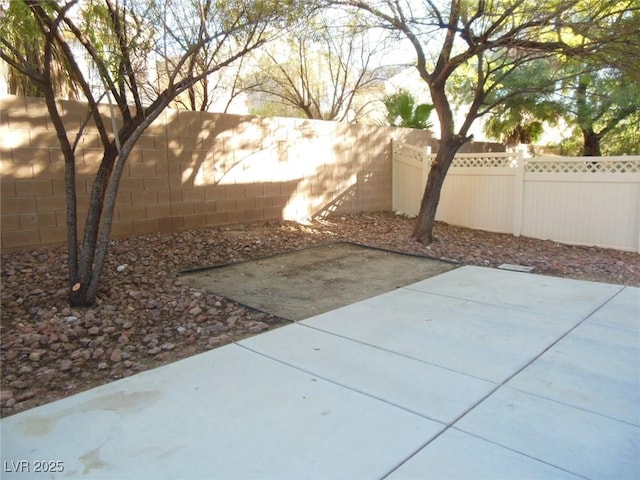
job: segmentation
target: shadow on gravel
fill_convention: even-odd
[[[348,242],[339,242],[304,248],[293,252],[241,262],[211,266],[180,272],[181,277],[195,286],[228,298],[252,308],[291,320],[300,320],[402,287],[456,268],[457,264],[423,256],[402,253],[370,247]]]

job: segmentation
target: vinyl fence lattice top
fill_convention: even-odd
[[[502,153],[490,153],[485,155],[481,154],[470,154],[466,155],[460,154],[455,157],[451,165],[453,168],[476,168],[480,167],[485,168],[513,168],[518,166],[520,157],[518,154]]]
[[[583,157],[578,160],[566,161],[567,160],[554,161],[556,160],[546,161],[525,162],[525,170],[528,173],[627,173],[640,173],[640,161],[636,160],[609,160],[602,157],[595,158]]]
[[[411,145],[399,143],[400,142],[393,142],[392,145],[393,151],[393,155],[396,157],[400,156],[400,157],[418,162],[422,162],[424,157],[426,154],[425,149]]]
[[[592,157],[545,157],[525,158],[522,152],[481,153],[456,155],[447,174],[438,206],[436,220],[465,227],[557,241],[564,243],[611,248],[640,252],[640,156]],[[393,210],[409,215],[418,215],[430,168],[436,156],[426,149],[393,142]]]
[[[530,173],[558,174],[607,173],[640,173],[640,161],[623,157],[579,157],[568,159],[564,158],[558,159],[551,157],[528,159],[523,159],[520,153],[457,154],[451,165],[452,168],[516,168],[523,164],[525,172]],[[398,145],[394,153],[409,157],[417,161],[421,161],[420,152]],[[426,159],[429,164],[435,159],[435,154],[429,154]]]

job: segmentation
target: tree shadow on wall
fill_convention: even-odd
[[[343,210],[358,211],[363,209],[362,202],[354,202],[366,176],[367,180],[372,176],[364,173],[368,166],[359,160],[370,158],[367,153],[356,157],[353,149],[360,148],[345,134],[343,125],[332,122],[316,122],[298,119],[240,116],[178,111],[177,130],[172,129],[173,122],[168,123],[168,130],[174,134],[173,142],[179,144],[177,149],[169,149],[170,162],[179,164],[180,179],[174,174],[171,179],[172,201],[178,203],[190,196],[218,211],[243,206],[247,209],[269,208],[271,213],[267,218],[274,218],[275,208],[282,208],[277,218],[296,219],[308,219],[320,214],[330,206],[331,211]],[[319,156],[325,161],[313,168]]]
[[[172,111],[167,126],[173,148],[169,148],[170,162],[179,162],[182,172],[180,180],[181,185],[208,185],[224,183],[226,177],[240,177],[248,169],[247,165],[254,162],[254,157],[259,156],[272,162],[276,166],[287,163],[289,159],[289,143],[291,139],[292,119],[273,117],[245,116],[217,113],[182,111]],[[313,129],[299,128],[295,136],[310,140],[317,136]],[[174,125],[179,125],[178,129],[174,129]]]
[[[282,219],[286,208],[308,169],[304,163],[293,161],[290,144],[300,139],[311,143],[318,136],[314,128],[299,128],[294,119],[231,115],[202,112],[170,111],[167,116],[166,129],[168,133],[167,166],[169,174],[169,201],[171,206],[170,223],[163,219],[161,230],[185,228],[196,225],[210,225],[274,219]]]
[[[144,234],[199,226],[287,218],[319,218],[335,213],[349,213],[370,209],[370,199],[384,190],[390,172],[389,131],[383,128],[284,118],[266,118],[198,112],[168,110],[144,132],[129,158],[119,188],[113,227],[114,236]],[[39,99],[13,97],[1,103],[3,125],[9,129],[3,133],[2,178],[7,193],[3,194],[3,231],[14,229],[18,242],[20,229],[28,228],[34,235],[34,245],[38,245],[45,236],[51,239],[49,243],[64,243],[66,237],[64,163],[44,102]],[[92,184],[103,154],[96,131],[89,124],[78,145],[77,158],[77,182],[80,235],[82,229]],[[87,106],[76,102],[65,102],[64,121],[79,127],[86,117]],[[384,201],[377,204],[379,209],[385,209]]]

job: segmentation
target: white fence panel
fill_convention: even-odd
[[[581,245],[592,245],[640,252],[640,157],[606,157],[594,162],[593,157],[536,159],[527,163],[524,178],[522,226],[520,233],[525,236]]]
[[[512,175],[500,175],[493,172],[489,175],[479,175],[470,172],[459,174],[452,174],[445,183],[437,212],[436,219],[442,222],[463,224],[468,227],[498,232],[512,231],[514,214],[513,209],[514,183]]]
[[[422,196],[426,183],[428,168],[427,150],[412,145],[404,144],[392,141],[392,153],[393,157],[392,166],[392,207],[393,211],[411,215],[417,215],[419,209]]]
[[[597,158],[591,157],[570,158],[558,157],[523,159],[519,153],[487,153],[483,154],[460,154],[454,159],[444,184],[436,219],[452,224],[479,229],[582,245],[592,245],[640,252],[640,156],[608,157]],[[417,215],[431,157],[424,150],[406,145],[394,144],[393,210]]]
[[[496,232],[513,232],[517,225],[519,203],[517,199],[520,194],[518,187],[518,180],[521,176],[521,156],[516,153],[487,153],[483,154],[458,154],[453,162],[444,184],[438,209],[436,219],[443,222]]]

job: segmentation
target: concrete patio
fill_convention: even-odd
[[[2,478],[204,479],[233,478],[405,479],[640,478],[640,289],[477,267],[463,267],[321,315],[3,419],[2,424]],[[44,474],[34,471],[43,465],[64,471]]]

